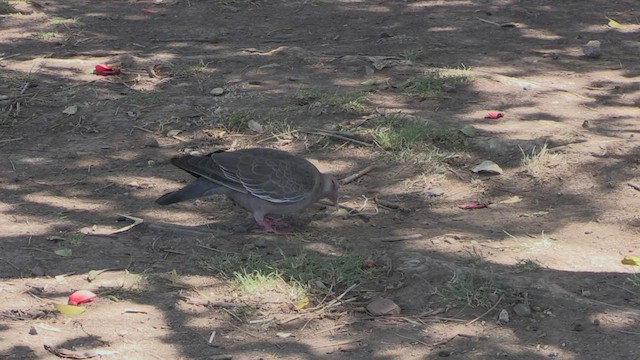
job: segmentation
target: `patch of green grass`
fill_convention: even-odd
[[[528,272],[539,270],[543,266],[537,260],[531,259],[520,259],[515,265],[516,271],[517,273]]]
[[[410,161],[426,169],[435,170],[442,169],[446,161],[455,155],[455,150],[464,147],[467,143],[465,136],[458,130],[448,126],[421,121],[400,115],[384,115],[378,122],[372,133],[373,139],[379,146],[393,154],[396,159],[401,162]]]
[[[198,74],[207,72],[209,69],[209,63],[205,63],[201,58],[198,63],[194,64],[176,62],[178,63],[169,63],[168,65],[169,73],[172,75],[170,76],[187,78],[192,77]]]
[[[163,94],[159,92],[134,91],[133,91],[126,96],[126,102],[134,105],[145,106],[155,105],[161,103],[165,98]]]
[[[82,26],[85,24],[77,17],[67,18],[62,18],[56,17],[49,20],[49,25],[59,25],[70,24]]]
[[[363,114],[369,112],[370,108],[367,94],[358,92],[349,93],[345,94],[331,93],[323,89],[307,89],[309,90],[300,91],[294,96],[299,106],[307,106],[312,109],[326,110],[332,112],[345,112],[355,114]]]
[[[217,122],[222,128],[230,132],[239,132],[248,128],[248,122],[253,119],[253,115],[248,112],[239,110],[235,110],[227,114],[222,116]]]
[[[446,87],[455,87],[456,85],[469,82],[471,78],[471,72],[467,69],[455,70],[457,69],[443,69],[441,70],[431,70],[426,72],[423,75],[411,78],[399,85],[399,88],[402,88],[406,94],[413,96],[438,96],[444,91]]]
[[[17,11],[13,5],[8,2],[8,0],[0,0],[0,14],[3,15],[10,14],[18,12]]]
[[[466,260],[467,263],[472,266],[477,266],[482,265],[486,263],[486,260],[484,255],[481,250],[479,250],[475,247],[474,246],[472,250],[468,250],[466,251],[469,256]]]
[[[413,48],[407,49],[403,51],[402,56],[406,59],[411,61],[415,61],[420,60],[425,58],[426,53],[424,48],[420,47],[416,48]]]
[[[39,32],[34,36],[40,40],[46,41],[50,40],[55,37],[56,37],[57,33],[53,32]]]
[[[491,294],[496,294],[501,292],[493,283],[493,281],[485,277],[475,274],[460,272],[456,272],[450,281],[448,281],[441,295],[447,302],[462,303],[471,307],[489,307],[493,305],[491,298]]]
[[[84,244],[84,241],[85,235],[81,233],[77,233],[70,236],[66,239],[70,245],[75,246],[79,246]]]
[[[294,256],[288,256],[281,251],[280,256],[275,259],[268,259],[254,252],[249,252],[238,254],[227,254],[198,259],[198,265],[202,268],[219,273],[225,279],[232,280],[240,288],[249,291],[268,285],[268,287],[281,286],[285,282],[291,291],[298,296],[323,290],[333,285],[338,288],[344,289],[354,284],[359,284],[372,279],[379,273],[379,268],[362,269],[362,261],[367,257],[353,252],[340,256],[325,256],[312,252],[301,250]]]

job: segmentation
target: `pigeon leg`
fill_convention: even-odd
[[[283,220],[279,219],[274,219],[257,214],[254,214],[254,217],[257,223],[263,227],[266,231],[271,233],[286,234],[291,232],[291,225],[287,222]]]

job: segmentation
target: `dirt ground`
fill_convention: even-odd
[[[245,1],[241,0],[85,1],[10,1],[16,10],[0,16],[0,357],[8,359],[53,359],[61,348],[116,359],[640,359],[640,282],[637,267],[621,264],[624,255],[640,253],[640,192],[627,183],[640,183],[638,2],[629,0],[611,1],[490,0],[482,1]],[[159,207],[154,199],[183,185],[190,177],[167,162],[179,153],[254,146],[284,149],[310,158],[319,168],[342,179],[374,163],[376,169],[341,187],[340,204],[362,210],[367,216],[340,217],[318,204],[297,217],[296,233],[286,236],[245,229],[247,215],[222,197]],[[268,257],[300,249],[328,258],[355,252],[375,259],[380,275],[348,292],[344,283],[302,309],[275,298],[244,299],[228,279],[198,263],[200,257],[248,251]],[[458,129],[471,124],[478,132],[439,168],[426,169],[385,152],[366,134],[377,117],[395,113]],[[398,85],[435,68],[468,71],[472,79],[432,96],[410,96]],[[461,273],[491,280],[490,304],[456,302],[444,296]],[[53,308],[76,289],[91,289],[99,295],[80,316],[61,315]],[[400,315],[374,317],[362,310],[375,297],[389,298],[401,307]],[[474,174],[471,169],[486,158],[502,166],[503,175]],[[362,107],[342,107],[328,100],[351,94],[367,95]],[[91,72],[98,63],[117,65],[123,73],[101,77]],[[585,57],[581,46],[599,39],[603,54],[596,58]],[[117,235],[111,232],[129,224],[119,214],[141,218],[145,222]],[[538,162],[522,163],[523,154],[537,154],[546,142],[549,151]],[[489,208],[462,210],[459,205],[476,201],[492,204]],[[358,142],[337,138],[335,131],[349,132]],[[499,119],[483,118],[491,109],[505,114]],[[428,196],[426,190],[443,189],[442,196]],[[237,304],[250,306],[251,312],[234,311]],[[518,304],[532,310],[531,315],[514,310]],[[496,320],[504,309],[510,321]],[[93,278],[90,271],[111,269]],[[405,240],[386,241],[393,235]]]

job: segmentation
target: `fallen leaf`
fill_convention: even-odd
[[[60,249],[54,250],[54,253],[59,256],[64,257],[71,257],[72,255],[72,250],[68,248],[62,248]]]
[[[72,105],[67,107],[62,111],[63,114],[68,115],[72,115],[76,114],[78,110],[78,106],[76,105]]]
[[[303,309],[309,305],[309,299],[307,296],[303,295],[296,301],[295,306],[295,307],[298,311],[299,310]]]
[[[505,204],[509,204],[516,203],[522,201],[522,200],[523,199],[516,195],[513,196],[507,199],[500,202],[501,203]]]
[[[476,128],[470,125],[467,125],[460,129],[460,130],[465,136],[470,137],[475,137],[477,133],[477,132]]]
[[[618,22],[608,17],[605,17],[609,20],[607,25],[612,28],[620,29],[624,29],[625,27],[625,25],[621,24]]]
[[[485,160],[471,170],[475,173],[484,172],[491,174],[495,174],[498,175],[503,174],[503,170],[495,163],[489,160]]]
[[[262,125],[254,120],[250,120],[248,123],[248,125],[249,129],[257,133],[263,133],[264,131]]]
[[[54,304],[54,306],[58,312],[59,312],[66,315],[77,315],[81,314],[85,312],[86,308],[82,306],[63,304]]]
[[[626,255],[621,262],[623,263],[621,264],[629,265],[640,266],[640,256],[634,255]]]

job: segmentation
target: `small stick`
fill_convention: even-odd
[[[631,290],[627,289],[623,287],[612,283],[606,282],[606,284],[611,286],[614,287],[621,289],[635,296],[640,296],[640,293],[635,292]]]
[[[340,183],[343,185],[347,184],[363,176],[376,168],[375,167],[374,165],[370,165],[359,171],[340,180]]]
[[[397,333],[393,332],[393,334],[399,337],[413,341],[414,341],[421,344],[426,346],[430,346],[430,345],[422,341],[421,340],[406,336],[401,335]]]
[[[174,250],[168,249],[164,249],[161,251],[174,254],[182,255],[186,255],[186,253],[181,251]]]
[[[1,260],[5,262],[15,269],[19,271],[22,271],[22,269],[21,269],[9,261],[5,259],[1,258],[0,259]]]
[[[187,38],[183,39],[152,39],[153,42],[198,42],[213,43],[217,43],[221,40],[218,38],[209,39],[199,38]]]
[[[410,240],[419,239],[423,237],[423,235],[421,234],[412,234],[408,235],[391,236],[387,237],[375,238],[371,239],[375,241],[386,242],[395,242],[399,241]]]
[[[465,178],[455,170],[450,167],[447,167],[448,171],[449,171],[455,175],[459,180],[465,180]]]
[[[23,137],[17,137],[19,138],[15,138],[0,140],[0,143],[5,143],[10,142],[23,140],[25,138]]]
[[[466,323],[465,326],[467,326],[472,324],[479,320],[495,309],[500,302],[501,302],[504,297],[504,295],[501,295],[497,302],[489,309],[487,311],[476,318]]]
[[[358,339],[347,341],[331,344],[326,345],[314,346],[311,348],[317,349],[330,347],[334,347],[346,345],[359,342],[365,339],[363,338],[358,338]]]
[[[250,320],[249,323],[250,324],[257,324],[270,322],[274,320],[273,316],[265,319]]]
[[[368,147],[372,147],[374,145],[373,144],[365,142],[344,136],[324,131],[317,129],[319,130],[301,130],[302,132],[310,134],[314,134],[323,136],[332,137],[346,141],[352,142],[358,144]]]
[[[405,212],[410,212],[411,210],[395,203],[390,202],[383,200],[380,199],[376,196],[374,199],[376,203],[384,207],[391,209],[399,210]]]
[[[118,216],[126,218],[130,220],[134,221],[134,223],[126,226],[114,231],[109,235],[115,235],[113,234],[121,233],[127,231],[136,226],[143,223],[145,221],[141,218],[135,217],[127,215],[117,214]]]
[[[211,344],[213,341],[216,335],[216,331],[214,329],[211,334],[209,339],[208,340],[208,344]]]
[[[200,234],[218,234],[219,231],[208,229],[187,226],[161,222],[156,223],[149,223],[149,227],[157,230],[170,231],[175,231],[191,233]]]
[[[628,185],[635,189],[636,190],[640,191],[640,185],[639,185],[636,183],[630,181],[626,184]]]
[[[217,249],[204,245],[197,244],[194,246],[199,247],[208,250],[220,253],[234,254],[238,254],[236,252],[221,250]]]
[[[475,17],[479,20],[486,23],[494,25],[500,27],[502,27],[502,25],[498,23],[491,21],[480,18],[481,17]]]
[[[317,335],[327,332],[335,330],[341,328],[345,326],[351,325],[357,322],[355,321],[350,321],[352,322],[348,322],[334,326],[330,328],[315,332],[314,334]]]
[[[149,133],[154,134],[154,132],[148,129],[138,126],[133,126],[134,129],[136,129]]]

